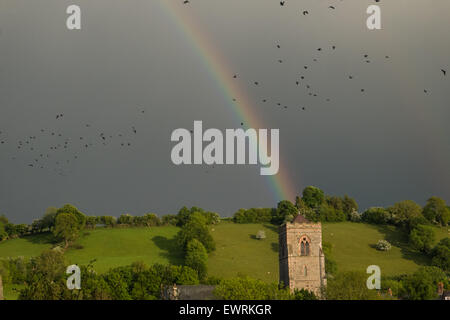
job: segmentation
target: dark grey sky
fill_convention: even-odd
[[[284,165],[280,170],[299,193],[306,185],[316,185],[331,194],[354,196],[362,208],[377,205],[387,206],[399,200],[412,199],[422,204],[430,195],[437,195],[450,202],[450,75],[444,76],[439,69],[450,69],[450,2],[441,0],[431,1],[407,0],[381,1],[383,30],[370,32],[365,25],[367,5],[375,3],[369,0],[321,1],[289,1],[281,8],[276,0],[191,0],[191,5],[183,6],[180,0],[143,0],[51,1],[1,0],[0,5],[0,132],[0,189],[0,212],[15,222],[28,222],[41,216],[47,207],[71,203],[90,215],[155,212],[159,214],[174,213],[183,205],[196,205],[229,216],[239,208],[275,206],[279,199],[270,186],[270,179],[259,175],[259,166],[174,166],[170,159],[170,133],[177,128],[191,128],[194,120],[202,120],[205,128],[239,128],[241,122],[231,107],[232,102],[212,75],[199,46],[162,3],[168,1],[179,7],[206,32],[210,45],[224,57],[231,74],[237,73],[240,90],[246,93],[266,128],[280,128],[280,156]],[[82,8],[82,31],[70,31],[65,28],[66,6],[77,3]],[[295,83],[301,74],[305,76],[299,87]],[[107,145],[102,144],[101,132],[107,139]],[[309,10],[308,17],[301,14],[302,10]],[[55,116],[62,113],[64,118],[56,120]]]

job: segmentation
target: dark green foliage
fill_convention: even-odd
[[[8,239],[8,234],[5,229],[5,224],[2,222],[0,222],[0,241],[2,241]]]
[[[55,220],[55,225],[56,223],[56,219],[59,214],[64,213],[69,213],[73,215],[76,219],[78,224],[78,229],[81,230],[85,227],[86,221],[86,216],[81,212],[74,206],[69,204],[66,204],[61,208],[57,210]]]
[[[201,215],[205,218],[205,223],[208,225],[219,223],[220,217],[217,213],[213,212],[205,211],[204,209],[197,207],[193,207],[190,209],[186,208],[188,207],[184,207],[179,210],[177,217],[178,218],[177,225],[181,227],[185,225],[190,219],[190,218],[192,214],[197,213]]]
[[[312,292],[304,289],[295,289],[293,295],[293,299],[296,300],[317,300],[317,299],[316,295]]]
[[[98,217],[94,216],[87,216],[86,219],[86,228],[94,229],[99,222],[100,219]]]
[[[208,252],[215,251],[215,243],[212,237],[206,224],[206,218],[200,212],[195,212],[189,215],[189,219],[185,222],[183,226],[177,235],[177,242],[180,247],[186,250],[188,244],[191,240],[196,239],[201,242]]]
[[[371,207],[364,212],[361,217],[364,222],[375,224],[386,224],[390,222],[390,215],[389,211],[381,207]]]
[[[236,223],[267,223],[271,222],[274,214],[275,214],[276,210],[272,208],[252,208],[250,209],[239,209],[234,215],[232,220]]]
[[[444,271],[450,274],[450,238],[448,237],[443,239],[433,248],[433,249],[431,253],[432,261],[432,265],[440,268]]]
[[[284,222],[293,220],[294,218],[298,213],[298,209],[291,202],[287,200],[283,200],[278,203],[277,208],[275,215],[273,219],[273,223],[278,224],[283,224]]]
[[[429,226],[422,225],[418,225],[411,231],[409,236],[409,240],[412,246],[417,250],[426,253],[430,253],[435,239],[435,233],[433,229]]]
[[[411,230],[416,225],[424,222],[420,222],[425,220],[422,214],[422,209],[420,205],[411,200],[407,200],[396,203],[388,209],[391,216],[392,221],[395,225],[406,228],[406,229]]]
[[[206,250],[202,243],[195,239],[192,239],[187,245],[186,253],[185,258],[185,265],[197,271],[199,280],[205,279],[207,275],[207,267],[208,255]]]
[[[423,214],[425,218],[429,221],[434,224],[439,224],[443,226],[446,226],[450,220],[450,211],[447,206],[444,200],[440,198],[436,197],[432,197],[427,200],[427,202],[423,210]]]
[[[230,279],[222,280],[220,284],[214,289],[214,294],[221,299],[228,300],[289,300],[292,299],[288,288],[280,288],[276,283],[270,284],[266,283],[260,280],[257,280],[246,277],[239,277]]]
[[[359,207],[355,199],[352,198],[345,194],[342,200],[343,204],[343,212],[347,215],[348,219],[349,221],[350,219],[350,215],[354,212],[356,211],[357,212]]]
[[[307,186],[303,191],[302,196],[302,200],[305,205],[311,208],[315,208],[322,204],[324,202],[325,198],[324,192],[320,189],[316,187],[311,186]]]
[[[325,291],[326,299],[329,300],[377,300],[378,296],[376,290],[369,290],[366,284],[367,278],[367,274],[362,272],[351,271],[349,272],[344,272],[336,274],[332,279],[328,279],[327,284]]]
[[[402,287],[399,294],[403,297],[407,299],[414,300],[429,300],[437,298],[437,291],[438,283],[441,282],[443,283],[445,288],[448,288],[448,279],[446,275],[440,268],[434,267],[422,267],[412,275],[408,276],[403,280]]]
[[[318,220],[324,222],[341,222],[346,220],[347,216],[342,210],[343,209],[337,209],[325,203],[323,203],[318,207],[317,212]]]
[[[57,215],[55,223],[55,227],[53,233],[57,239],[65,242],[65,247],[67,248],[70,242],[75,240],[78,236],[80,231],[80,225],[78,220],[76,216],[72,213],[66,213],[64,212]]]
[[[178,221],[178,216],[169,214],[167,215],[162,216],[161,220],[161,224],[164,225],[171,225],[176,226]]]
[[[111,216],[101,216],[99,217],[98,218],[98,222],[99,224],[103,224],[107,227],[113,227],[115,226],[117,222],[115,217]]]
[[[59,300],[70,299],[72,295],[67,288],[65,274],[66,264],[62,253],[54,250],[48,250],[43,252],[40,256],[31,260],[29,265],[27,268],[26,287],[20,292],[19,299],[22,300]]]
[[[150,227],[157,226],[161,225],[161,221],[157,215],[152,213],[149,213],[142,216],[133,216],[129,214],[122,214],[117,220],[117,225],[125,226],[146,227]]]

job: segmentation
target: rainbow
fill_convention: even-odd
[[[209,39],[205,31],[189,13],[189,10],[180,2],[175,2],[168,0],[160,0],[161,6],[172,17],[175,22],[193,44],[193,48],[202,58],[206,65],[206,68],[209,72],[226,98],[230,101],[230,105],[240,122],[243,122],[247,128],[265,128],[259,118],[254,107],[249,99],[243,89],[239,87],[237,81],[233,81],[233,74],[226,60]],[[295,197],[299,192],[293,185],[288,175],[289,171],[287,166],[283,164],[282,158],[280,153],[280,167],[277,175],[268,176],[269,184],[274,193],[275,201],[285,200],[289,200],[293,201]]]

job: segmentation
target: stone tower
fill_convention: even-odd
[[[279,235],[279,280],[292,290],[297,289],[305,289],[313,292],[320,297],[321,287],[326,286],[325,264],[325,260],[322,248],[322,232],[321,223],[315,223],[311,222],[301,215],[299,215],[290,223],[288,222],[280,226]]]

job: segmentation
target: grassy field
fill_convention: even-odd
[[[183,264],[183,254],[177,246],[174,237],[178,231],[177,227],[168,226],[168,227],[99,229],[86,232],[76,243],[84,247],[81,249],[69,249],[66,253],[66,257],[70,263],[79,264],[88,264],[91,260],[95,259],[94,268],[101,273],[106,271],[112,267],[128,265],[136,261],[143,261],[148,264],[157,263]]]
[[[381,267],[382,274],[391,275],[415,272],[418,267],[429,263],[428,258],[410,249],[405,236],[390,226],[380,226],[357,223],[343,222],[345,223],[327,223],[323,225],[323,241],[332,243],[332,257],[337,262],[339,271],[354,270],[366,271],[367,266],[374,264]],[[159,263],[181,264],[183,260],[182,252],[177,248],[174,238],[179,229],[175,227],[155,227],[151,228],[125,228],[89,230],[83,233],[76,243],[81,249],[70,248],[65,254],[69,263],[86,264],[95,259],[94,268],[101,273],[113,267],[125,265],[141,260],[148,264]],[[211,227],[211,232],[216,242],[216,251],[210,254],[208,265],[210,275],[227,278],[242,274],[272,282],[278,281],[278,242],[277,227],[267,224],[239,224],[223,221],[219,224]],[[39,255],[44,249],[52,247],[52,235],[44,234],[6,241],[0,244],[0,258],[19,256],[29,257]],[[373,246],[381,239],[386,239],[393,245],[389,252],[378,252]],[[448,228],[435,228],[437,240],[449,236]],[[16,294],[9,286],[5,286],[5,297],[12,299]],[[264,230],[268,238],[258,241],[255,236],[259,230]]]
[[[365,271],[368,265],[379,265],[383,275],[395,275],[414,272],[419,266],[429,264],[430,260],[425,256],[412,250],[408,244],[407,236],[397,230],[392,226],[384,226],[347,222],[342,223],[331,223],[323,225],[323,241],[328,242],[332,244],[332,257],[337,263],[338,267],[338,271],[343,271],[358,270]],[[374,246],[378,241],[383,239],[389,241],[392,245],[391,250],[386,252],[376,250]],[[447,228],[435,228],[437,241],[445,237],[449,236]]]
[[[211,232],[216,242],[216,251],[211,254],[208,263],[208,271],[210,275],[221,277],[234,277],[241,273],[252,277],[271,282],[278,281],[278,236],[277,229],[274,225],[248,224],[236,224],[229,222],[223,222],[211,228]],[[264,230],[267,238],[263,240],[257,240],[255,236],[259,230]]]

